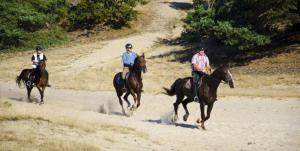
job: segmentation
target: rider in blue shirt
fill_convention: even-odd
[[[132,52],[132,48],[133,48],[132,44],[129,43],[125,45],[126,51],[127,52],[124,52],[122,56],[123,68],[122,76],[123,82],[122,81],[123,89],[122,89],[125,93],[126,89],[126,75],[129,71],[129,68],[133,67],[135,59],[136,59],[137,55],[136,53]]]

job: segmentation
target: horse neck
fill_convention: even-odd
[[[130,72],[131,74],[130,75],[135,77],[135,78],[139,80],[137,81],[141,81],[142,80],[141,76],[141,72],[136,66],[135,64],[131,69]]]
[[[42,62],[39,66],[40,71],[43,72],[47,69],[45,69],[45,64],[43,63]]]
[[[216,92],[222,80],[221,81],[221,77],[218,73],[217,70],[215,71],[210,75],[209,76],[209,80],[208,84],[212,89],[212,90]]]

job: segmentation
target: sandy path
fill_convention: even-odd
[[[129,118],[120,115],[121,110],[114,92],[94,92],[66,90],[56,90],[50,88],[46,90],[46,105],[58,106],[76,111],[84,111],[81,116],[88,116],[90,115],[97,116],[104,121],[119,124],[117,125],[128,126],[140,131],[147,133],[152,143],[149,148],[149,142],[139,142],[139,146],[147,150],[194,150],[198,149],[205,150],[296,150],[300,149],[300,103],[298,98],[271,98],[249,97],[221,97],[215,105],[211,118],[206,124],[208,131],[198,130],[195,125],[195,121],[199,116],[199,106],[195,103],[188,104],[191,114],[188,121],[184,122],[181,118],[184,112],[181,106],[179,112],[180,120],[174,125],[167,124],[172,114],[172,104],[175,98],[162,95],[144,94],[142,97],[141,107]],[[25,90],[17,89],[15,85],[11,82],[0,82],[0,97],[19,101],[26,102]],[[97,113],[102,104],[107,111],[111,112],[111,116]],[[116,147],[111,149],[122,149],[116,141]],[[37,91],[35,89],[32,95],[38,97]],[[135,145],[127,141],[128,145]],[[153,144],[154,140],[160,142]],[[122,148],[126,150],[126,145]],[[135,149],[130,147],[129,150]]]
[[[153,13],[152,15],[154,19],[151,22],[151,23],[142,29],[141,33],[118,39],[111,40],[98,43],[98,45],[103,47],[97,49],[93,49],[91,53],[83,57],[79,58],[73,62],[68,65],[62,73],[65,74],[77,74],[84,70],[88,68],[98,66],[96,67],[101,67],[102,65],[112,61],[113,60],[120,57],[124,50],[125,43],[132,43],[134,46],[134,51],[139,54],[146,51],[150,50],[153,45],[161,39],[166,38],[171,35],[173,35],[170,27],[173,22],[178,21],[182,17],[181,12],[172,7],[173,5],[181,3],[191,3],[191,0],[171,0],[167,1],[161,0],[155,0],[150,2],[143,9],[148,9],[149,13]],[[176,32],[181,34],[181,31]]]

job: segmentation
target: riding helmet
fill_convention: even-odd
[[[134,46],[132,44],[128,43],[125,45],[126,50],[128,48],[132,48]]]
[[[36,51],[39,51],[44,49],[40,46],[36,46]]]

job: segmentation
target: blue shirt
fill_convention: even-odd
[[[132,67],[137,56],[135,53],[131,52],[127,52],[129,51],[125,52],[124,52],[122,56],[123,65],[127,67]]]

